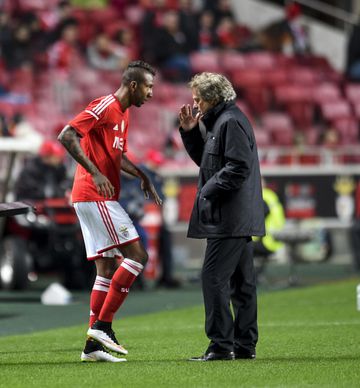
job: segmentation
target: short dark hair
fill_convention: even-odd
[[[123,74],[122,78],[122,82],[124,85],[128,85],[131,81],[135,81],[140,83],[144,81],[144,73],[147,72],[154,76],[155,76],[156,72],[156,70],[149,64],[141,60],[137,60],[129,63]]]

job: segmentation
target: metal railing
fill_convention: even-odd
[[[324,3],[324,2],[316,0],[296,0],[296,2],[306,7],[310,8],[333,18],[341,21],[350,26],[354,25],[358,23],[358,15],[348,12],[342,9],[332,5]]]

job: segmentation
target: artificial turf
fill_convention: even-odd
[[[348,281],[329,283],[318,286],[267,293],[259,295],[259,323],[260,337],[255,361],[243,360],[203,363],[189,362],[186,358],[201,354],[207,346],[207,340],[203,332],[203,310],[202,306],[124,318],[115,322],[114,327],[120,340],[129,350],[128,362],[115,364],[103,363],[80,363],[79,358],[85,337],[86,325],[29,334],[0,338],[0,387],[177,387],[360,387],[360,311],[356,311],[355,288],[360,279]]]

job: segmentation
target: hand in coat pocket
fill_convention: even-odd
[[[199,217],[200,221],[204,224],[216,224],[220,223],[220,208],[217,202],[217,198],[215,197],[210,199],[203,197],[199,196]]]

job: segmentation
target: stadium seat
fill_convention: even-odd
[[[316,70],[308,68],[298,67],[294,67],[296,68],[292,68],[289,72],[289,77],[292,81],[294,83],[302,85],[312,86],[318,82],[319,80],[319,74]]]
[[[301,127],[307,127],[311,125],[313,120],[314,110],[314,105],[312,99],[312,88],[308,86],[288,84],[286,85],[282,85],[275,88],[275,101],[277,105],[277,108],[284,108],[287,112],[292,118],[296,126]]]
[[[250,69],[261,69],[263,70],[268,69],[272,69],[275,67],[276,63],[276,59],[275,55],[269,52],[263,51],[259,52],[256,52],[248,54],[244,56],[246,63],[246,67]]]
[[[315,103],[320,104],[327,102],[336,101],[340,99],[341,99],[341,91],[337,84],[328,82],[325,82],[318,85],[314,86],[313,91],[313,98],[315,102]]]
[[[224,52],[221,56],[221,63],[223,70],[226,74],[232,75],[235,71],[246,68],[246,60],[243,54],[231,51],[227,52]]]
[[[235,90],[238,92],[239,96],[244,98],[253,112],[256,114],[261,114],[269,110],[270,106],[270,91],[265,86],[265,79],[264,72],[258,69],[248,69],[244,70],[237,70],[232,73],[232,80]]]
[[[271,145],[271,137],[269,132],[263,128],[256,127],[254,130],[256,141],[258,148],[260,148],[267,147]]]
[[[352,112],[350,104],[347,100],[344,99],[340,99],[336,101],[331,101],[322,103],[321,106],[321,112],[324,119],[329,122],[333,122],[334,120],[343,119],[348,119],[352,117]]]
[[[348,100],[354,103],[356,103],[360,102],[360,84],[347,84],[345,87],[345,94]]]
[[[341,118],[334,120],[333,124],[340,134],[341,142],[341,144],[346,145],[350,145],[355,144],[359,142],[359,126],[358,121],[354,118],[348,118],[344,117],[346,118]]]
[[[190,60],[191,66],[193,73],[200,73],[205,71],[218,73],[222,71],[222,68],[219,62],[218,52],[214,51],[208,51],[204,52],[194,52],[190,54]]]
[[[289,115],[285,113],[277,112],[271,112],[263,115],[262,118],[262,122],[264,129],[270,133],[273,144],[277,145],[286,146],[293,145],[294,139],[294,129],[292,121]]]

